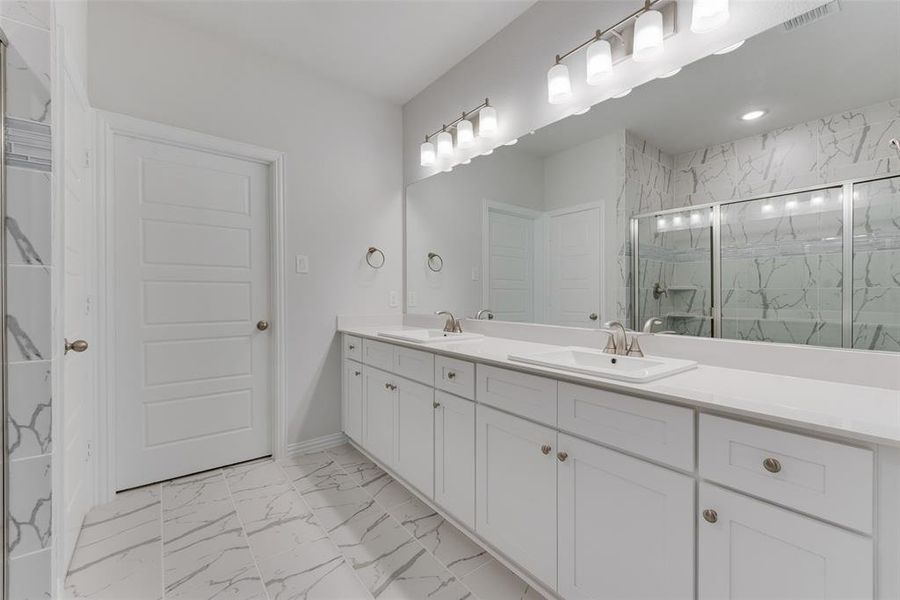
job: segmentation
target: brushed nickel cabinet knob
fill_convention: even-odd
[[[707,509],[702,512],[703,519],[710,523],[716,523],[718,519],[718,516],[716,511],[712,509]]]
[[[438,408],[442,405],[439,402],[435,401],[433,403],[433,408],[437,409]]]
[[[64,354],[66,354],[70,351],[81,353],[87,350],[89,346],[86,341],[81,339],[70,342],[66,339],[64,339]]]
[[[454,379],[456,376],[456,372],[453,371],[449,371],[447,374],[448,379]]]
[[[763,466],[765,470],[771,473],[777,473],[781,471],[782,467],[781,463],[777,459],[769,457],[763,461]]]
[[[353,350],[357,347],[353,344],[349,344],[348,347],[349,350]]]
[[[264,331],[268,329],[270,325],[268,321],[266,320],[260,320],[256,325],[257,329],[261,331]]]
[[[557,457],[560,462],[564,462],[568,459],[568,454],[565,452],[557,452]]]
[[[552,449],[550,445],[549,444],[545,444],[541,446],[541,451],[544,455],[548,455],[551,451]]]
[[[589,316],[590,321],[594,321],[598,320],[598,316],[596,313],[591,313]]]
[[[354,370],[354,375],[357,376],[361,375],[361,372],[357,370],[355,372]]]

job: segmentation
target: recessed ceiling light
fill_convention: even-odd
[[[631,93],[632,89],[633,88],[629,88],[617,94],[612,96],[612,98],[617,99],[622,98],[626,96]]]
[[[760,109],[756,110],[752,110],[740,116],[741,120],[747,121],[751,121],[756,120],[764,116],[768,111],[764,109]]]
[[[741,47],[745,43],[746,39],[739,42],[726,47],[714,52],[715,55],[723,55],[734,51]]]
[[[673,70],[659,76],[658,77],[658,78],[663,79],[671,77],[679,73],[682,69],[681,67],[680,67]]]

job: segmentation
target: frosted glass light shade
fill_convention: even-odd
[[[560,63],[555,65],[549,70],[547,75],[548,85],[548,101],[552,104],[561,104],[571,99],[572,95],[568,69],[566,65]]]
[[[586,61],[587,69],[586,80],[589,85],[599,85],[604,79],[608,75],[612,72],[612,56],[610,43],[606,40],[597,40],[589,45],[587,49],[587,57]]]
[[[432,166],[435,162],[436,157],[435,150],[435,146],[430,141],[426,141],[420,145],[420,162],[421,166]]]
[[[691,31],[695,33],[704,33],[712,31],[718,28],[728,21],[730,16],[729,7],[729,0],[694,0],[692,7],[691,24]]]
[[[457,124],[457,145],[461,148],[466,148],[471,146],[474,142],[474,131],[472,122],[464,119]]]
[[[647,62],[652,60],[662,53],[664,47],[663,34],[663,20],[662,13],[654,10],[643,12],[635,21],[633,58],[637,62]]]
[[[495,108],[491,106],[485,106],[479,112],[479,136],[486,137],[492,137],[498,132],[498,123],[497,112]]]
[[[453,155],[453,144],[452,135],[446,131],[442,131],[437,136],[437,158],[447,158]]]

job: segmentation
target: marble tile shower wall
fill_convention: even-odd
[[[624,132],[621,148],[621,183],[617,209],[619,283],[617,301],[619,316],[626,316],[631,284],[628,218],[634,214],[749,197],[860,177],[900,173],[900,153],[888,144],[891,138],[900,137],[900,97],[758,135],[682,154],[672,157],[630,132]],[[821,214],[818,219],[771,219],[755,222],[752,235],[762,241],[769,237],[783,256],[759,255],[760,247],[742,244],[738,235],[730,239],[728,225],[723,229],[724,274],[732,280],[723,291],[725,304],[723,335],[729,338],[841,346],[840,291],[842,284],[838,247],[822,247],[821,240],[840,233],[840,224]],[[879,238],[881,246],[856,253],[854,277],[854,347],[900,351],[900,266],[900,250],[884,239],[900,240],[896,218],[868,216],[897,210],[900,199],[888,188],[881,193],[881,208],[857,213],[857,240]],[[681,284],[677,264],[686,275],[685,256],[668,258],[658,255],[649,265],[658,277],[668,276],[675,286]],[[646,281],[651,287],[653,276],[648,272]],[[781,245],[785,242],[793,243],[794,250]]]
[[[8,273],[7,345],[9,352],[9,410],[7,426],[10,460],[9,505],[10,597],[20,600],[51,597],[51,329],[51,177],[46,156],[33,163],[28,160],[33,151],[16,143],[17,138],[49,147],[52,7],[49,2],[18,2],[3,0],[0,4],[0,24],[10,43],[7,53],[7,104],[6,125],[10,134],[7,143],[7,217],[6,222]]]

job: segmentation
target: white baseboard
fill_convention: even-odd
[[[288,443],[285,456],[289,456],[313,452],[337,446],[346,442],[347,438],[345,434],[341,432],[327,435],[300,442]]]

